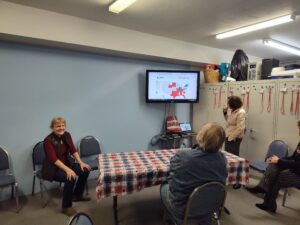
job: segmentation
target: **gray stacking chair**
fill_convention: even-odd
[[[165,207],[166,216],[172,220],[174,224],[179,225],[198,224],[202,222],[204,217],[208,217],[217,221],[218,225],[220,225],[220,221],[221,213],[224,207],[225,202],[227,193],[225,185],[224,185],[219,182],[209,182],[194,189],[189,198],[187,204],[185,212],[183,218],[179,220],[173,217],[171,213]]]
[[[44,180],[42,178],[42,165],[45,158],[45,154],[44,150],[43,141],[40,141],[34,146],[32,154],[33,172],[33,178],[32,191],[32,195],[34,195],[35,189],[35,178],[38,178],[40,182],[40,190],[42,203],[42,207],[45,207],[49,201],[49,199],[46,201],[44,201],[44,190],[46,189],[44,184]],[[60,185],[61,187],[61,182]]]
[[[42,164],[45,158],[45,155],[43,145],[43,141],[39,142],[34,146],[32,154],[33,172],[33,178],[32,191],[32,195],[34,195],[35,189],[35,179],[36,177],[42,180],[41,171]]]
[[[78,147],[80,156],[83,162],[87,163],[91,167],[91,171],[99,170],[98,169],[98,158],[97,156],[102,153],[101,152],[100,143],[98,139],[93,136],[89,136],[91,135],[83,137],[80,141]],[[88,195],[88,186],[86,183],[86,191]]]
[[[12,173],[11,169],[10,160],[8,152],[1,147],[0,148],[0,187],[3,188],[1,187],[11,186],[11,196],[12,200],[15,194],[16,206],[16,211],[18,214],[19,210],[19,203],[18,188],[18,184],[16,181],[15,177]]]
[[[282,206],[285,206],[287,196],[289,195],[289,189],[291,188],[285,188],[284,191],[282,202]],[[300,189],[300,187],[296,187],[294,188]]]
[[[80,212],[78,213],[77,213],[73,216],[69,220],[67,225],[93,225],[93,221],[92,220],[86,213]]]

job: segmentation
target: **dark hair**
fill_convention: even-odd
[[[239,108],[242,107],[243,104],[241,98],[238,96],[230,96],[228,99],[228,105],[231,110],[234,111]]]

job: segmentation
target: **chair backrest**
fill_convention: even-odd
[[[9,170],[10,168],[9,161],[9,157],[8,152],[1,147],[0,148],[0,170]]]
[[[83,138],[82,138],[79,143],[79,148],[80,156],[83,157],[87,157],[92,155],[101,154],[101,150],[100,145],[98,139],[97,139],[93,136],[87,136]]]
[[[93,225],[93,221],[91,219],[86,213],[80,212],[78,213],[77,213],[73,216],[71,218],[68,223],[68,225]]]
[[[286,143],[280,140],[275,140],[271,142],[268,148],[267,155],[266,153],[265,162],[270,156],[274,155],[278,156],[280,158],[286,157],[288,154],[289,147],[288,146]]]
[[[35,167],[38,166],[42,165],[43,162],[45,158],[45,154],[44,150],[43,141],[38,142],[35,146],[34,146],[32,154],[33,169],[35,170]]]
[[[227,191],[225,185],[219,182],[209,182],[194,189],[194,190],[190,196],[187,205],[184,217],[183,224],[188,224],[188,222],[199,222],[199,218],[200,219],[206,216],[211,217],[215,212],[219,216],[224,206],[226,198]]]

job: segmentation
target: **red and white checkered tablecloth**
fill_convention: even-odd
[[[231,185],[236,184],[246,185],[249,181],[249,166],[250,162],[247,160],[238,156],[237,156],[225,151],[221,151],[225,156],[227,160],[228,177],[227,178],[227,185]]]
[[[180,149],[169,149],[167,150],[149,150],[133,152],[108,153],[100,154],[99,157],[99,167],[100,175],[97,182],[96,193],[97,199],[101,199],[109,196],[124,195],[139,191],[144,188],[160,184],[167,179],[169,172],[170,158]],[[231,154],[223,151],[227,159],[228,163],[227,164],[228,172],[227,185],[236,183],[244,185],[249,181],[249,161]]]

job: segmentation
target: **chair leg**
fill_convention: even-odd
[[[163,224],[166,224],[167,218],[167,216],[165,211],[164,209],[163,216]]]
[[[32,197],[34,195],[35,187],[35,174],[33,177],[32,191]]]
[[[282,206],[285,206],[286,198],[288,194],[288,189],[286,189],[285,188],[282,202]]]
[[[163,213],[163,223],[164,225],[168,225],[172,224],[173,225],[177,225],[177,223],[173,222],[169,216],[168,215],[166,210],[164,210]]]
[[[14,185],[16,184],[12,184],[11,187],[11,199],[15,198],[14,197]]]
[[[85,185],[86,189],[86,195],[88,195],[88,182],[86,182],[86,187]]]
[[[14,187],[15,191],[16,206],[16,213],[20,212],[19,211],[19,198],[18,187],[18,183],[15,183]]]
[[[41,202],[43,209],[46,205],[46,203],[44,201],[44,185],[42,179],[40,179],[40,186],[41,200],[42,204]]]
[[[217,223],[217,225],[220,225],[220,212],[214,212],[213,217],[214,221],[215,219]]]

